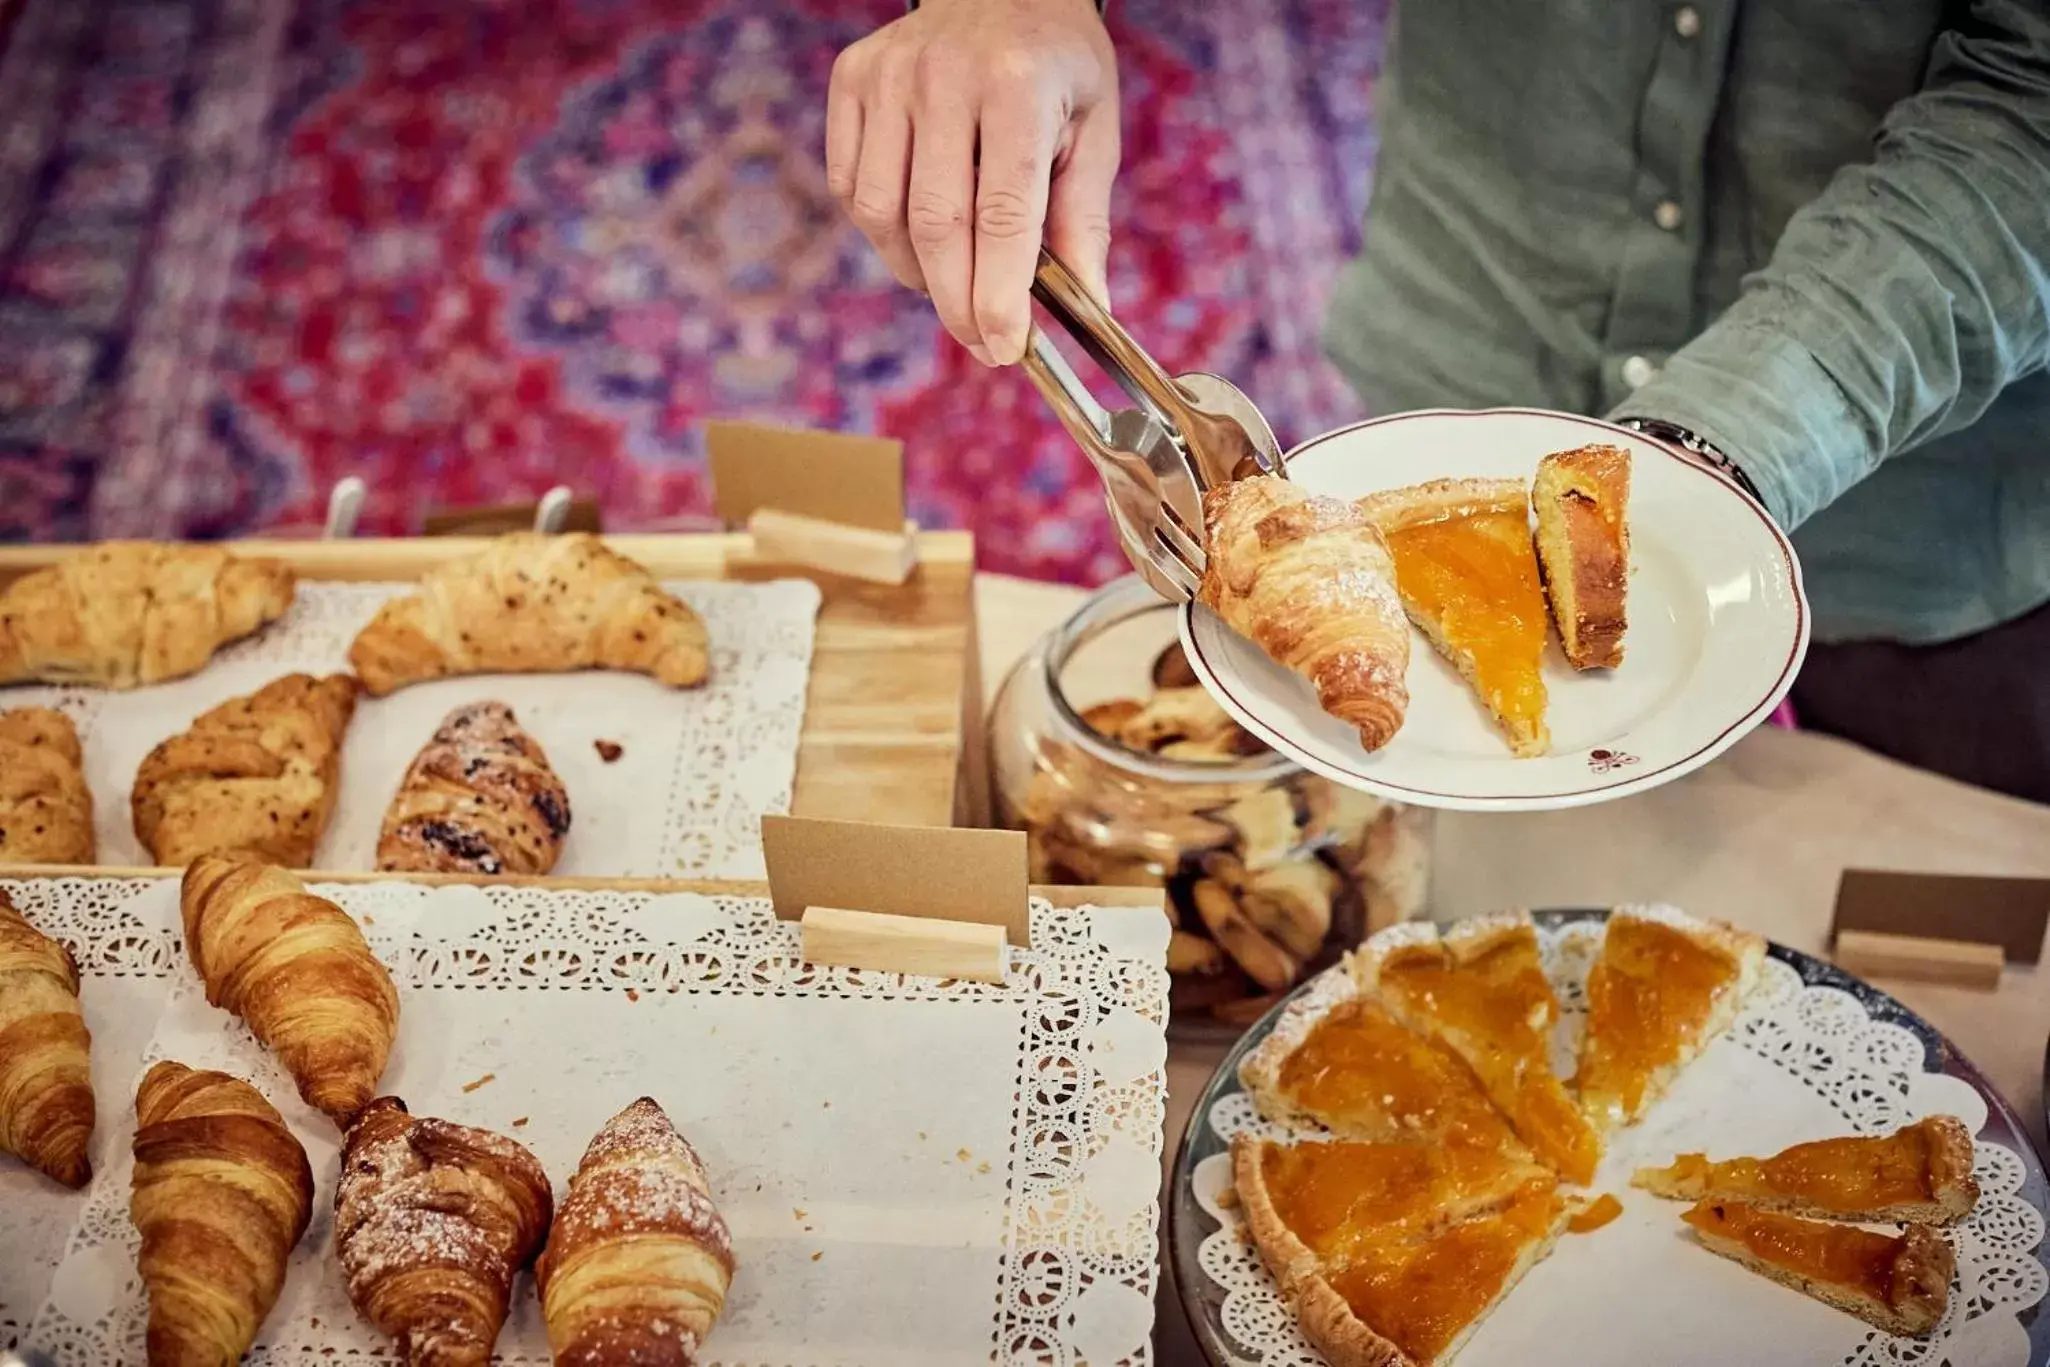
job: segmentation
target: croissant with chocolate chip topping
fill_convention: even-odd
[[[450,675],[490,672],[553,672],[597,668],[644,673],[673,688],[702,684],[709,668],[706,626],[687,604],[666,591],[647,569],[585,532],[551,536],[521,531],[501,536],[476,554],[441,565],[422,578],[418,592],[388,601],[351,644],[350,661],[373,697],[410,684]]]
[[[378,844],[377,868],[388,871],[539,875],[549,872],[558,860],[571,820],[568,794],[538,743],[519,726],[511,709],[499,701],[468,704],[451,712],[409,767],[386,814]]]
[[[83,769],[83,754],[74,722],[62,712],[42,707],[23,707],[0,712],[0,864],[39,863],[91,864],[95,854],[95,832],[91,794]]]
[[[343,673],[320,678],[298,672],[274,680],[252,694],[229,700],[197,716],[188,729],[159,743],[139,765],[131,796],[132,827],[157,863],[178,868],[206,854],[247,854],[289,867],[310,866],[336,800],[343,739],[356,705],[357,680]]]

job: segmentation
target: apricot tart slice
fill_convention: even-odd
[[[1757,981],[1766,946],[1761,937],[1690,917],[1672,908],[1617,908],[1607,920],[1601,951],[1587,979],[1588,1018],[1580,1052],[1577,1079],[1584,1109],[1603,1130],[1637,1121],[1686,1065],[1735,1020],[1743,998]]]
[[[1980,1191],[1972,1175],[1974,1144],[1964,1124],[1954,1116],[1930,1116],[1885,1136],[1833,1138],[1795,1145],[1770,1157],[1711,1161],[1702,1153],[1681,1154],[1669,1167],[1640,1169],[1632,1183],[1663,1197],[1683,1200],[1740,1201],[1755,1209],[1846,1220],[1948,1224],[1967,1216],[1976,1205]]]
[[[1876,1233],[1850,1225],[1827,1223],[1764,1210],[1744,1202],[1703,1200],[1682,1215],[1707,1249],[1896,1335],[1918,1335],[1934,1327],[1945,1313],[1954,1265],[1954,1252],[1941,1233],[1925,1225],[1909,1224],[1900,1236]]]
[[[1447,1363],[1518,1280],[1549,1251],[1572,1213],[1549,1172],[1483,1151],[1456,1147],[1345,1141],[1292,1145],[1242,1136],[1234,1142],[1234,1180],[1257,1249],[1297,1314],[1304,1336],[1335,1367],[1427,1367]]]
[[[1530,522],[1527,485],[1515,480],[1463,479],[1432,482],[1362,498],[1358,507],[1382,532],[1395,565],[1397,586],[1407,615],[1464,677],[1507,736],[1517,756],[1541,755],[1548,749],[1547,693],[1540,669],[1550,622]]]
[[[1533,484],[1531,503],[1536,525],[1535,542],[1546,592],[1566,657],[1577,671],[1621,665],[1626,627],[1629,544],[1627,509],[1630,481],[1630,453],[1616,446],[1594,445],[1548,455],[1540,462]]]
[[[1262,1115],[1280,1124],[1318,1123],[1341,1137],[1378,1141],[1443,1143],[1490,1150],[1526,1160],[1530,1157],[1466,1063],[1444,1043],[1403,1026],[1380,1001],[1365,995],[1343,967],[1325,972],[1290,1004],[1272,1031],[1240,1065],[1240,1078]]]
[[[1378,936],[1353,957],[1353,973],[1363,993],[1377,997],[1402,1024],[1445,1043],[1473,1070],[1486,1094],[1537,1158],[1572,1183],[1590,1183],[1602,1150],[1601,1138],[1550,1067],[1550,1036],[1559,1016],[1559,1004],[1542,970],[1534,925],[1526,912],[1507,912],[1467,919],[1440,932],[1428,923],[1409,923]]]

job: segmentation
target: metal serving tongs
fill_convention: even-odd
[[[1032,295],[1138,406],[1111,412],[1096,401],[1049,338],[1035,326],[1024,359],[1024,368],[1065,427],[1091,458],[1106,486],[1106,500],[1129,561],[1156,591],[1174,602],[1194,598],[1204,569],[1202,493],[1213,486],[1260,473],[1286,477],[1280,449],[1267,422],[1243,392],[1219,376],[1196,371],[1171,378],[1083,288],[1066,265],[1042,248]]]

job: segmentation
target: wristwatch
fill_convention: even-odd
[[[1677,424],[1654,418],[1625,417],[1615,420],[1618,425],[1631,429],[1660,442],[1679,448],[1730,479],[1754,500],[1763,505],[1764,501],[1758,490],[1741,467],[1717,446],[1690,430]]]

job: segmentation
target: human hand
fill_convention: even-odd
[[[827,166],[829,187],[902,284],[928,292],[944,326],[984,364],[1012,364],[1022,358],[1030,325],[1030,289],[1042,240],[1104,301],[1111,189],[1120,154],[1116,68],[1110,40],[1091,0],[925,0],[921,7],[848,47],[834,64],[828,103]]]

